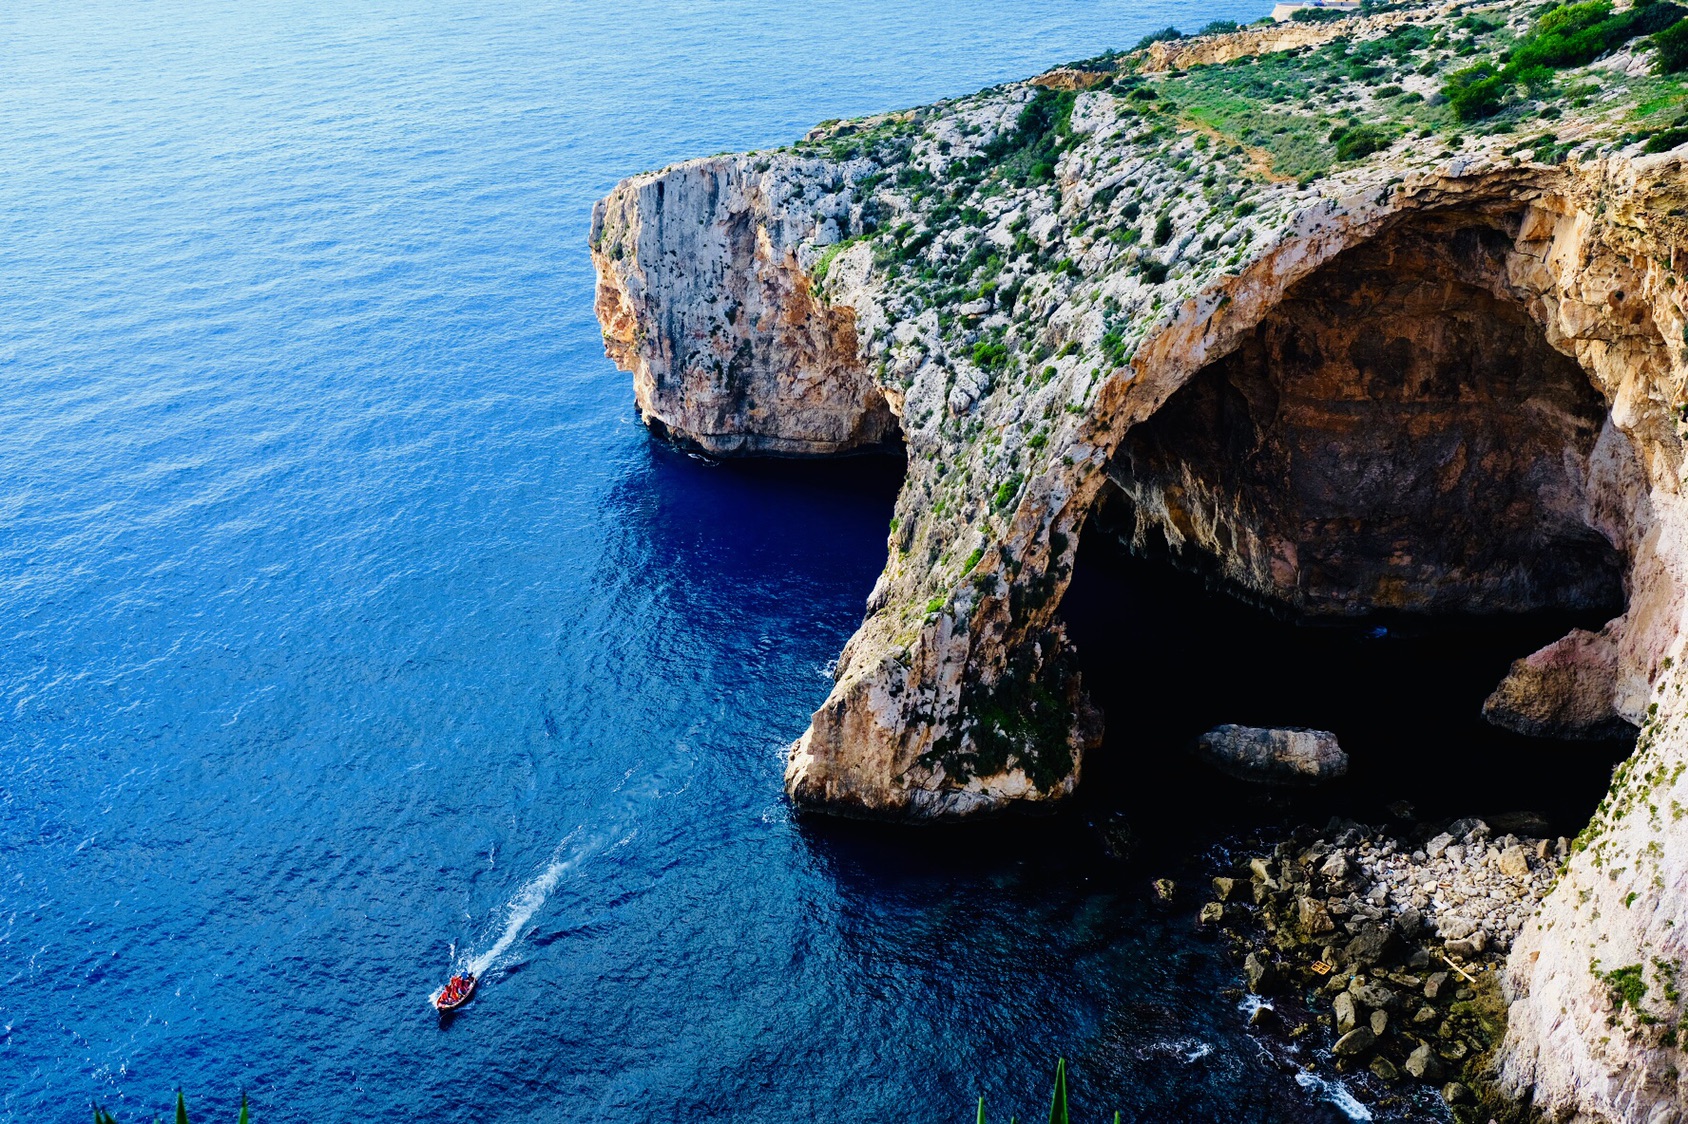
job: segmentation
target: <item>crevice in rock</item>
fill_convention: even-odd
[[[1378,823],[1391,822],[1390,806],[1404,799],[1423,820],[1529,812],[1546,819],[1520,834],[1576,836],[1606,789],[1613,765],[1633,747],[1634,735],[1592,742],[1526,736],[1483,721],[1482,702],[1517,652],[1538,648],[1574,627],[1598,624],[1598,614],[1559,611],[1493,616],[1392,614],[1303,624],[1221,593],[1204,577],[1130,552],[1111,535],[1089,534],[1079,549],[1075,576],[1062,605],[1087,693],[1107,719],[1103,742],[1086,760],[1080,805],[1098,823],[1116,812],[1128,823],[1146,857],[1207,845],[1217,823],[1238,829],[1289,821],[1321,824],[1333,814]],[[1351,760],[1348,775],[1310,789],[1270,789],[1225,777],[1188,751],[1202,732],[1226,722],[1257,726],[1306,726],[1333,731]]]
[[[1614,616],[1623,610],[1624,555],[1596,524],[1590,462],[1606,421],[1606,405],[1574,360],[1554,349],[1523,306],[1504,291],[1509,235],[1475,216],[1416,220],[1346,252],[1291,289],[1241,346],[1194,376],[1152,418],[1132,429],[1110,465],[1119,522],[1140,551],[1158,538],[1177,561],[1210,572],[1234,592],[1303,618],[1357,617],[1382,612],[1481,614],[1573,609]]]
[[[1387,620],[1420,632],[1443,617],[1557,619],[1582,626],[1549,647],[1533,634],[1509,672],[1497,671],[1470,712],[1519,735],[1592,740],[1621,739],[1632,732],[1613,707],[1616,655],[1602,625],[1625,610],[1627,561],[1613,499],[1642,472],[1627,441],[1611,424],[1607,404],[1575,360],[1555,349],[1507,280],[1518,219],[1505,215],[1443,214],[1415,217],[1342,254],[1293,287],[1237,348],[1195,374],[1158,412],[1129,432],[1108,466],[1109,477],[1089,518],[1089,533],[1113,537],[1135,554],[1199,573],[1212,586],[1293,622]],[[1277,721],[1317,724],[1316,716],[1283,715]]]

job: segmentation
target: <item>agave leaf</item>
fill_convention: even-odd
[[[1064,1057],[1058,1060],[1055,1085],[1049,1117],[1049,1124],[1070,1124],[1067,1097],[1066,1071]]]
[[[179,1088],[175,1114],[175,1124],[188,1124],[188,1119],[185,1107],[185,1097]]]

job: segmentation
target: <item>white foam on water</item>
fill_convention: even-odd
[[[503,928],[500,936],[490,948],[471,959],[466,966],[468,973],[478,977],[494,967],[521,937],[525,928],[567,874],[588,859],[611,845],[612,833],[600,833],[574,846],[570,846],[580,832],[572,832],[559,843],[545,866],[518,890],[507,905]],[[624,843],[632,837],[630,832],[614,844]]]
[[[1138,1057],[1145,1059],[1158,1055],[1173,1055],[1179,1057],[1186,1063],[1192,1063],[1208,1056],[1213,1052],[1213,1044],[1193,1037],[1180,1037],[1178,1038],[1157,1040],[1143,1045],[1135,1051]]]
[[[576,827],[559,842],[543,866],[517,890],[505,906],[501,928],[495,920],[490,928],[500,935],[484,952],[470,956],[460,970],[477,977],[503,965],[523,936],[530,922],[566,877],[594,856],[630,843],[638,833],[636,822],[640,810],[653,802],[683,793],[690,785],[689,754],[683,754],[660,772],[651,773],[636,766],[627,771],[612,792],[621,802],[620,814],[612,814],[611,821],[581,838],[584,829]],[[460,956],[455,941],[451,947],[451,963],[458,964]]]
[[[1352,1120],[1359,1121],[1370,1121],[1374,1118],[1372,1112],[1339,1083],[1328,1081],[1317,1075],[1303,1071],[1296,1074],[1296,1082],[1304,1088],[1316,1093],[1334,1105]]]

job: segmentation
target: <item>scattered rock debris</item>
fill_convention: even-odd
[[[1335,819],[1320,834],[1304,827],[1274,846],[1231,854],[1197,920],[1229,940],[1251,996],[1245,1003],[1251,1025],[1274,1045],[1281,1061],[1313,1072],[1326,1067],[1349,1077],[1349,1085],[1384,1109],[1435,1096],[1458,1121],[1527,1120],[1527,1109],[1503,1100],[1491,1087],[1491,1056],[1505,1030],[1506,1006],[1500,992],[1499,969],[1516,935],[1552,886],[1569,841],[1499,834],[1484,820],[1470,818],[1398,832]]]

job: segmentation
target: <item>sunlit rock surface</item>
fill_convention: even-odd
[[[1037,806],[1070,795],[1101,736],[1058,612],[1086,517],[1105,496],[1129,504],[1131,537],[1157,536],[1244,595],[1308,617],[1398,611],[1608,609],[1613,617],[1594,640],[1576,633],[1515,668],[1490,702],[1497,722],[1556,735],[1644,726],[1642,748],[1509,962],[1514,996],[1504,1079],[1554,1114],[1629,1121],[1679,1119],[1683,1005],[1674,978],[1688,921],[1688,790],[1679,680],[1688,556],[1682,486],[1688,190],[1683,149],[1643,151],[1683,107],[1640,50],[1559,77],[1578,96],[1508,94],[1511,131],[1454,125],[1436,95],[1445,72],[1527,30],[1536,9],[1509,3],[1484,9],[1479,24],[1432,7],[1085,61],[1030,82],[898,114],[822,126],[792,149],[689,162],[624,181],[595,210],[591,238],[606,343],[654,430],[710,453],[817,455],[901,446],[909,468],[889,533],[887,565],[838,664],[834,688],[790,753],[786,787],[798,804],[846,814],[926,820]],[[1648,987],[1638,1006],[1615,1007],[1609,972],[1638,965]]]

